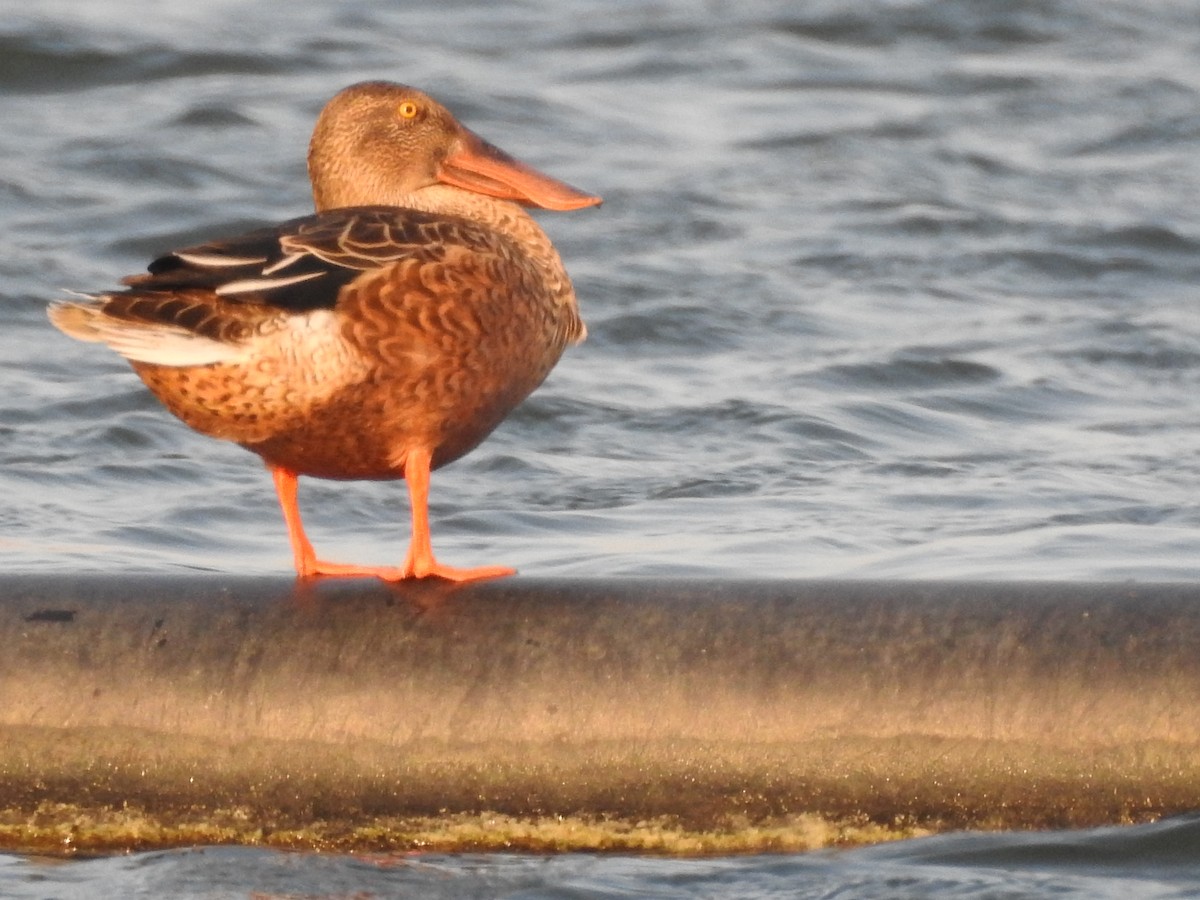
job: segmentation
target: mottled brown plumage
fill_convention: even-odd
[[[389,578],[435,575],[462,580],[509,573],[498,567],[458,571],[436,562],[429,546],[425,501],[429,471],[470,451],[546,377],[566,346],[585,336],[571,284],[555,249],[521,204],[569,210],[600,201],[526,167],[459,125],[448,111],[422,93],[398,84],[375,82],[352,86],[329,101],[314,130],[308,161],[318,214],[165,255],[150,265],[148,273],[126,279],[127,290],[54,305],[50,312],[54,325],[78,339],[104,342],[123,355],[168,409],[199,432],[236,442],[261,455],[275,476],[299,574],[371,574]],[[413,535],[408,558],[398,569],[347,565],[318,561],[303,532],[295,499],[297,474],[337,479],[407,479],[412,497]]]

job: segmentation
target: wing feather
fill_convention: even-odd
[[[328,211],[166,254],[150,263],[146,273],[124,279],[127,290],[53,305],[49,314],[56,327],[82,340],[103,342],[131,360],[169,365],[198,365],[244,359],[255,337],[289,327],[319,311],[336,310],[347,286],[368,273],[407,262],[441,262],[454,246],[492,256],[506,239],[470,220],[394,207],[357,207]]]

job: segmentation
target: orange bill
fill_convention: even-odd
[[[465,128],[457,144],[438,169],[438,179],[445,183],[486,195],[552,210],[572,210],[601,204],[601,198],[581,191],[520,162]]]

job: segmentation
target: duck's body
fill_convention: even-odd
[[[182,356],[201,351],[197,337],[212,333],[214,362],[198,365],[171,365],[172,342],[159,335],[153,351],[128,351],[134,369],[169,410],[198,431],[244,445],[272,465],[333,480],[403,478],[403,454],[412,444],[432,447],[434,468],[454,460],[473,448],[546,377],[566,346],[584,336],[572,292],[556,256],[539,266],[515,239],[469,220],[392,207],[354,207],[312,216],[226,242],[192,248],[156,261],[151,274],[130,279],[132,290],[106,300],[104,315],[163,323],[190,323]],[[271,273],[278,280],[312,272],[316,278],[272,288],[255,288],[263,273],[290,255],[297,258]],[[250,288],[238,294],[216,294],[241,282]],[[537,227],[518,207],[513,212]]]
[[[469,452],[546,377],[566,346],[584,336],[570,280],[549,240],[518,202],[568,210],[600,202],[518,163],[459,126],[445,110],[423,95],[400,85],[369,83],[345,90],[326,107],[314,133],[309,164],[319,213],[270,228],[165,255],[146,274],[125,279],[129,290],[52,307],[51,320],[72,337],[106,343],[130,360],[136,371],[168,409],[196,430],[240,444],[262,456],[274,475],[300,574],[373,574],[390,579],[433,574],[462,579],[508,574],[502,567],[458,571],[435,562],[429,545],[425,501],[429,471]],[[303,533],[295,497],[297,474],[337,479],[407,479],[412,496],[413,540],[407,560],[398,568],[350,566],[319,561]]]

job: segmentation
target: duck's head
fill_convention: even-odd
[[[571,210],[599,204],[599,199],[523,164],[460,124],[446,108],[417,89],[395,83],[374,81],[356,84],[341,91],[327,104],[318,118],[310,144],[308,163],[317,210],[366,205],[404,205],[405,198],[426,187],[441,184],[491,197],[554,210]]]

